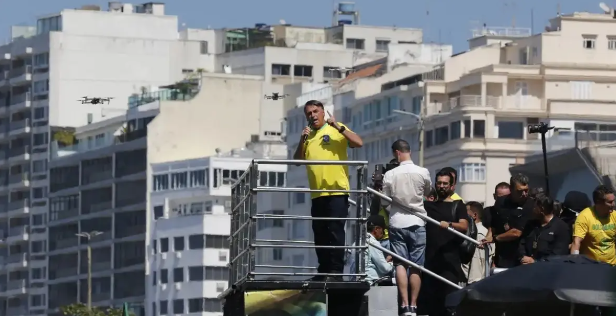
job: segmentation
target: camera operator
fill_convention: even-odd
[[[399,162],[393,158],[384,168],[382,165],[375,165],[375,171],[372,178],[373,182],[372,186],[376,191],[382,192],[383,186],[383,175],[387,172],[399,166]],[[383,206],[381,203],[381,199],[377,196],[372,196],[370,207],[370,215],[378,215],[382,216],[385,220],[385,224],[389,226],[389,213],[388,208]],[[390,249],[389,234],[388,229],[385,229],[383,237],[380,240],[381,245],[385,248]],[[391,260],[391,256],[387,255],[389,261]]]

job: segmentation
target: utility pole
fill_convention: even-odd
[[[87,268],[88,266],[87,275],[87,284],[88,288],[87,293],[87,307],[90,312],[92,308],[92,270],[91,272],[92,264],[92,252],[90,242],[92,238],[103,233],[99,231],[93,231],[91,232],[84,232],[76,234],[76,236],[86,238],[88,242],[87,245]]]

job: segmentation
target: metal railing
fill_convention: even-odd
[[[246,281],[254,280],[256,276],[350,276],[357,277],[361,282],[366,278],[364,258],[360,251],[356,251],[356,270],[349,273],[286,272],[257,272],[256,268],[299,269],[310,269],[312,267],[268,265],[257,265],[255,257],[257,248],[270,248],[349,249],[366,249],[366,229],[366,208],[368,197],[367,185],[368,181],[367,173],[368,161],[327,161],[305,160],[270,160],[254,159],[247,170],[232,186],[231,234],[230,238],[230,273],[228,291],[236,288]],[[287,192],[310,193],[320,192],[339,193],[357,193],[359,202],[356,208],[356,216],[347,218],[319,217],[292,215],[258,214],[257,209],[257,195],[261,192]],[[259,185],[259,165],[341,165],[357,167],[357,190],[320,190],[301,188],[267,187]],[[257,239],[257,220],[281,220],[342,221],[358,221],[356,228],[354,246],[315,245],[314,243],[306,241]]]

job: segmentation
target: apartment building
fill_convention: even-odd
[[[181,314],[202,315],[222,315],[222,303],[217,297],[228,287],[229,240],[230,228],[231,194],[230,187],[248,168],[252,159],[267,156],[274,150],[279,154],[284,154],[284,144],[262,144],[252,144],[250,148],[241,148],[209,157],[151,164],[150,169],[151,189],[148,194],[150,208],[148,239],[152,248],[146,259],[150,269],[147,278],[147,291],[146,305],[151,308],[145,315],[177,315]],[[274,187],[284,187],[286,183],[286,166],[260,166],[261,180]],[[260,209],[269,206],[259,203]],[[275,148],[267,149],[271,145]]]
[[[175,82],[184,78],[183,69],[204,68],[200,40],[178,39],[177,17],[164,15],[164,4],[152,4],[136,5],[111,3],[107,12],[96,6],[85,6],[79,9],[70,9],[38,18],[36,27],[12,27],[12,41],[0,47],[0,169],[3,193],[0,206],[3,245],[2,256],[4,264],[0,270],[0,286],[3,303],[1,310],[15,316],[43,312],[47,307],[46,267],[47,261],[45,254],[54,242],[47,242],[46,224],[48,217],[47,195],[50,190],[48,167],[51,142],[71,132],[69,128],[84,125],[108,117],[126,113],[126,98],[149,87]],[[110,104],[83,104],[77,100],[85,97],[114,97]]]

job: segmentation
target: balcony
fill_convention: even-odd
[[[78,239],[76,236],[73,238],[66,238],[54,240],[49,241],[50,245],[50,249],[51,251],[64,249],[78,246]]]
[[[8,234],[7,239],[7,243],[13,243],[23,241],[28,241],[29,239],[29,228],[28,224],[23,226],[19,226],[10,228]]]
[[[76,266],[72,267],[64,267],[57,269],[54,270],[50,269],[50,279],[58,279],[70,277],[72,276],[75,277],[78,275],[78,270]]]
[[[9,128],[9,135],[11,136],[15,136],[26,133],[29,133],[31,129],[30,119],[23,119],[23,120],[11,122]]]
[[[27,308],[28,307],[23,306],[21,307],[9,307],[7,310],[7,315],[14,316],[24,316],[29,315]]]
[[[29,180],[30,180],[28,171],[23,173],[17,174],[9,176],[9,189],[15,189],[29,186]],[[11,209],[8,210],[11,211]]]
[[[31,84],[30,83],[32,79],[32,66],[30,65],[26,65],[20,68],[12,69],[9,72],[9,76],[10,78],[9,83],[14,86],[29,84]]]
[[[9,203],[8,208],[8,216],[11,217],[24,214],[29,214],[29,211],[30,203],[29,199],[24,199],[22,200],[14,201]]]
[[[14,254],[9,256],[5,258],[5,268],[10,270],[14,269],[25,268],[28,266],[27,255],[26,253],[20,253],[18,254]]]
[[[9,106],[9,104],[6,99],[0,99],[0,115],[3,115],[7,113]],[[1,84],[1,79],[0,81],[0,86]]]
[[[10,76],[9,75],[9,71],[7,70],[3,71],[0,71],[0,87],[4,86],[5,85],[9,85]]]
[[[8,296],[14,296],[27,293],[26,292],[27,288],[26,289],[27,281],[24,279],[20,280],[17,280],[9,281],[7,285],[7,289],[6,294]],[[8,315],[21,315],[19,314],[13,314],[9,312]],[[24,315],[28,315],[26,314],[21,314]]]
[[[502,27],[484,27],[482,28],[477,28],[472,30],[473,38],[484,36],[512,37],[528,37],[532,35],[531,28]]]
[[[130,97],[128,101],[129,105],[129,109],[138,107],[142,105],[147,104],[158,101],[187,101],[193,99],[198,92],[198,90],[192,89],[165,89],[157,91],[145,93],[140,95],[134,95]],[[195,88],[199,86],[196,82],[192,84]],[[187,85],[190,86],[191,82],[188,82]]]
[[[83,207],[83,214],[89,214],[101,212],[112,209],[112,201],[103,201],[105,202],[94,203],[87,205]]]
[[[29,109],[31,106],[32,97],[31,92],[27,92],[15,96],[12,98],[11,103],[9,110],[12,112],[17,112],[22,110]]]
[[[23,161],[31,159],[30,158],[30,146],[21,146],[23,147],[11,148],[9,150],[9,154],[8,152],[9,159],[9,163],[14,163]]]
[[[62,220],[72,218],[79,216],[79,209],[77,208],[73,208],[75,209],[71,209],[60,211],[51,214],[50,222]]]
[[[91,268],[92,269],[92,273],[102,272],[104,271],[111,270],[111,260],[109,259],[106,259],[102,260],[93,260]],[[81,265],[80,272],[82,274],[87,274],[87,263]]]
[[[484,107],[484,102],[485,100],[485,107],[500,108],[501,102],[501,97],[488,96],[483,100],[480,95],[461,95],[461,96],[450,98],[448,104],[448,109],[446,110],[452,111],[457,108],[470,107]]]
[[[89,146],[85,143],[79,143],[75,145],[63,147],[58,146],[57,142],[52,142],[51,146],[51,159],[55,159],[67,156],[78,153],[82,153],[98,149],[112,146],[117,145],[136,140],[141,139],[147,136],[147,129],[141,129],[135,131],[129,132],[125,134],[117,136],[111,139],[106,139],[103,141],[101,143]]]
[[[113,178],[113,175],[111,170],[101,171],[96,171],[82,170],[82,185],[85,185],[94,183],[111,179]]]

